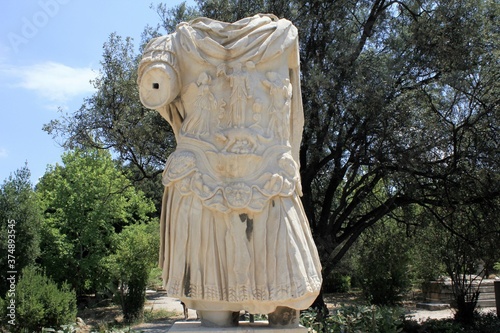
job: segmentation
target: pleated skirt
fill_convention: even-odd
[[[245,310],[251,313],[264,314],[273,312],[277,306],[285,306],[299,310],[308,308],[317,296],[321,286],[321,267],[318,255],[300,199],[296,196],[270,198],[262,212],[254,213],[242,211],[221,212],[204,206],[202,201],[196,195],[183,195],[173,185],[165,187],[161,219],[160,263],[164,286],[169,296],[179,298],[190,308],[198,310],[235,311]]]

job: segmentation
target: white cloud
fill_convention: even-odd
[[[33,91],[48,102],[52,104],[64,104],[74,98],[83,94],[93,93],[94,89],[89,80],[96,78],[97,73],[88,67],[78,68],[70,67],[60,63],[52,62],[44,62],[30,66],[14,67],[7,65],[3,65],[0,71],[14,78],[13,86]]]
[[[8,153],[7,149],[6,149],[2,147],[0,147],[0,159],[3,158],[4,158],[8,157]]]
[[[5,62],[8,58],[9,52],[10,54],[10,49],[2,43],[0,41],[0,64]]]

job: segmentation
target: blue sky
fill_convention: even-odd
[[[148,24],[155,25],[160,21],[156,12],[150,8],[150,4],[155,5],[161,1],[142,0],[3,0],[0,14],[0,183],[27,162],[34,182],[45,173],[47,165],[59,162],[63,149],[42,129],[42,125],[58,117],[57,107],[70,111],[78,109],[81,105],[84,98],[93,94],[93,89],[89,81],[97,75],[100,65],[103,44],[111,33],[115,32],[120,35],[133,37],[137,46],[144,27]],[[169,7],[179,4],[182,0],[165,0]],[[195,4],[193,0],[187,3]]]

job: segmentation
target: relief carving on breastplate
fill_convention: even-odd
[[[237,62],[231,65],[232,71],[230,75],[227,71],[227,67],[225,63],[220,64],[217,68],[217,76],[224,76],[229,83],[231,91],[228,110],[223,123],[227,127],[232,127],[236,128],[245,126],[247,105],[249,105],[249,101],[252,97],[247,74],[243,69],[241,63]]]
[[[195,194],[204,201],[207,206],[222,211],[229,209],[247,209],[251,211],[257,211],[263,208],[269,198],[278,195],[289,196],[299,186],[298,167],[286,147],[290,136],[290,116],[292,93],[292,87],[290,80],[273,71],[258,73],[253,62],[249,61],[243,65],[237,62],[228,64],[224,63],[217,66],[213,77],[207,72],[200,73],[196,81],[189,84],[184,91],[184,101],[188,111],[181,128],[183,146],[171,157],[172,163],[167,163],[164,180],[165,186],[174,182],[176,187],[183,195]]]
[[[292,94],[292,86],[288,78],[284,79],[277,72],[267,72],[266,75],[267,80],[262,80],[262,84],[268,89],[271,100],[268,112],[270,116],[270,120],[268,125],[267,132],[271,137],[274,133],[279,138],[282,143],[289,139],[290,131],[289,129],[290,123],[289,117]]]
[[[201,72],[196,83],[197,84],[192,83],[188,90],[196,90],[196,94],[193,111],[186,119],[183,124],[181,130],[182,134],[192,134],[199,139],[202,136],[206,136],[210,134],[211,120],[214,114],[217,114],[220,109],[224,107],[225,103],[223,101],[219,102],[217,100],[211,89],[212,78],[205,72]]]
[[[233,183],[225,187],[224,191],[226,199],[231,208],[237,208],[235,209],[243,208],[247,207],[252,197],[252,190],[249,186],[242,182]]]
[[[190,173],[190,172],[196,168],[196,159],[193,153],[187,152],[181,152],[175,154],[175,163],[167,163],[165,170],[166,174],[169,178],[174,180],[179,179]],[[169,158],[169,162],[172,162],[174,156],[171,157],[173,158]]]

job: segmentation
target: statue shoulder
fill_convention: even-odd
[[[144,50],[144,53],[155,51],[173,51],[173,41],[175,33],[171,34],[170,34],[153,38],[149,41]]]

